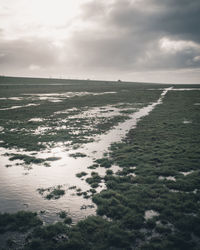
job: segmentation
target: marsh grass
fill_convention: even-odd
[[[77,153],[71,154],[68,156],[75,158],[75,159],[78,158],[82,158],[87,157],[87,155],[79,152]]]
[[[23,154],[11,154],[11,157],[9,159],[10,161],[21,160],[25,163],[24,164],[30,165],[31,164],[40,164],[46,161],[45,160],[45,159],[38,158],[30,156]]]
[[[39,188],[37,189],[38,193],[44,197],[45,199],[49,200],[53,199],[56,200],[60,198],[64,195],[65,195],[65,191],[62,186],[63,185],[58,185],[58,186],[46,188]]]
[[[37,226],[42,225],[42,221],[38,218],[36,213],[24,211],[20,211],[15,214],[1,213],[0,216],[0,234],[2,234],[9,231],[14,231],[25,232],[30,229]]]
[[[97,172],[92,172],[91,175],[91,177],[86,178],[86,182],[91,185],[92,188],[97,188],[101,182],[102,179]]]
[[[103,178],[96,172],[92,172],[90,177],[86,177],[86,181],[91,187],[90,192],[83,192],[75,187],[71,187],[79,194],[87,198],[91,197],[97,208],[97,215],[88,217],[74,225],[70,226],[61,222],[46,226],[40,226],[34,229],[30,235],[24,249],[102,249],[172,249],[180,250],[187,249],[198,250],[200,245],[200,215],[199,211],[200,185],[199,177],[200,151],[199,145],[200,141],[199,127],[200,121],[200,106],[194,104],[199,102],[199,91],[169,91],[165,97],[162,104],[157,106],[150,114],[138,122],[136,129],[130,131],[122,142],[113,144],[108,155],[96,160],[95,164],[89,167],[91,169],[106,168],[106,174]],[[76,107],[79,111],[84,107],[97,107],[109,104],[116,105],[120,103],[141,103],[141,107],[156,100],[161,94],[160,90],[149,91],[148,88],[160,88],[160,85],[148,85],[142,84],[93,82],[68,81],[68,86],[48,86],[42,85],[35,87],[31,85],[21,86],[16,90],[8,86],[2,86],[2,96],[21,96],[21,93],[42,93],[70,91],[93,91],[97,92],[110,91],[118,92],[114,94],[95,96],[82,96],[70,98],[60,103],[50,103],[46,101],[41,101],[39,106],[31,107],[8,112],[0,111],[1,116],[0,121],[5,133],[1,134],[1,138],[4,147],[17,147],[29,150],[35,149],[39,150],[46,146],[37,142],[49,142],[70,141],[80,144],[89,140],[87,136],[92,134],[87,131],[82,136],[72,135],[65,129],[59,131],[54,134],[50,131],[43,135],[36,135],[20,129],[24,127],[29,130],[34,130],[38,124],[26,121],[35,117],[48,118],[55,112]],[[100,132],[105,131],[116,124],[123,116],[110,123],[103,123],[96,127]],[[57,192],[63,192],[63,188],[57,188],[41,191],[42,194],[57,198]],[[145,212],[150,210],[154,210],[157,214],[150,219],[145,219]],[[96,189],[103,180],[107,189],[97,193]],[[88,122],[83,119],[74,124],[76,128],[80,125],[88,126]],[[117,173],[113,175],[112,168],[113,163],[121,168]],[[57,122],[49,120],[47,125],[55,130]],[[15,83],[15,79],[9,77],[8,82]],[[14,127],[18,128],[20,132],[11,132]],[[180,173],[194,171],[186,176]],[[4,107],[10,105],[9,101],[3,103]],[[183,123],[184,120],[191,121],[191,123]],[[175,177],[175,181],[166,177]],[[27,80],[28,84],[34,80]],[[43,84],[46,84],[46,80],[42,80]],[[132,172],[136,176],[130,176]],[[159,175],[165,177],[159,179]],[[70,124],[74,123],[73,119]]]
[[[80,178],[81,178],[87,175],[87,173],[83,171],[81,172],[76,174],[77,177]]]
[[[18,160],[23,161],[20,163],[18,162],[14,165],[21,165],[25,166],[35,164],[41,164],[46,167],[50,167],[50,166],[49,162],[56,161],[62,159],[59,157],[50,157],[43,159],[44,158],[39,158],[32,156],[24,154],[18,154],[10,153],[12,154],[6,153],[5,152],[4,156],[8,156],[10,161],[13,162],[17,161]],[[12,167],[12,165],[11,164],[7,164],[6,167]]]

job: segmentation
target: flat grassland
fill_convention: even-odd
[[[2,191],[0,217],[0,239],[6,249],[143,249],[200,249],[200,135],[199,131],[200,117],[200,85],[168,85],[139,83],[46,79],[14,78],[0,77],[0,146],[1,150],[0,161],[1,172],[0,185]],[[16,201],[11,209],[8,202],[13,192],[23,204],[26,199],[28,206],[25,210]],[[17,179],[25,183],[28,179],[31,184],[26,190],[26,196],[20,189]],[[147,113],[139,115],[146,107],[151,107]],[[168,91],[162,96],[163,91],[170,87]],[[113,137],[112,131],[118,135]],[[61,168],[61,176],[57,175]],[[16,185],[8,184],[16,181]],[[108,144],[105,137],[109,137]]]

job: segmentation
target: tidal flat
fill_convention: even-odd
[[[1,190],[0,199],[0,238],[2,249],[200,249],[200,174],[199,170],[200,160],[200,136],[199,132],[200,114],[199,100],[200,96],[199,85],[168,85],[139,83],[46,79],[14,78],[0,77],[0,186]]]

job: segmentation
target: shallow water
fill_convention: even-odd
[[[90,95],[95,95],[93,96],[99,95],[112,94],[116,94],[116,92],[102,92],[98,93],[92,92],[67,92],[63,93],[51,93],[35,94],[29,93],[31,94],[22,94],[24,95],[24,99],[30,99],[35,101],[36,100],[46,100],[52,102],[61,102],[65,100],[66,98],[70,98],[74,97]]]
[[[200,88],[174,88],[171,90],[176,91],[193,91],[191,90],[195,91],[196,90],[200,90]]]
[[[0,100],[9,100],[20,101],[24,99],[21,97],[10,97],[6,98],[2,97],[1,99],[0,97]]]
[[[159,178],[157,179],[161,180],[165,180],[176,181],[176,178],[173,176],[166,176],[168,177],[163,176],[159,176]]]
[[[185,120],[181,123],[185,124],[189,124],[193,122],[192,121],[186,120]]]
[[[90,188],[88,184],[84,181],[80,181],[76,176],[76,173],[81,171],[93,162],[89,160],[76,159],[69,157],[62,157],[66,154],[59,149],[59,152],[47,154],[44,156],[54,156],[59,157],[61,155],[62,159],[51,163],[51,167],[45,167],[41,165],[32,165],[30,169],[15,165],[5,169],[5,165],[10,163],[6,156],[1,158],[1,171],[0,182],[1,188],[0,201],[0,211],[5,212],[14,212],[18,210],[26,209],[36,211],[45,210],[44,219],[47,222],[52,222],[58,219],[56,213],[62,210],[68,211],[74,220],[78,220],[90,214],[95,212],[94,209],[86,210],[83,211],[79,208],[84,204],[88,205],[92,202],[81,197],[77,197],[74,190],[69,190],[69,187],[75,185],[83,190],[86,190]],[[66,192],[66,195],[57,200],[45,200],[36,190],[39,188],[47,188],[58,185],[62,185]],[[20,163],[18,161],[14,163]]]
[[[19,106],[13,106],[8,108],[4,108],[0,109],[1,110],[8,110],[15,109],[24,108],[32,106],[38,106],[39,104],[30,103],[30,104]]]
[[[191,171],[183,172],[179,172],[182,174],[185,176],[186,176],[194,172],[192,169]]]
[[[45,120],[41,118],[40,118],[33,118],[28,121],[33,122],[41,122]]]
[[[159,213],[153,210],[146,210],[145,213],[144,217],[146,221],[147,220],[154,218],[152,217],[159,216]]]
[[[87,106],[79,110],[76,108],[66,109],[55,112],[51,116],[51,123],[53,120],[56,124],[56,126],[52,131],[52,124],[44,123],[38,126],[35,130],[29,132],[39,135],[43,135],[47,133],[51,133],[52,135],[55,131],[60,130],[67,130],[68,134],[74,135],[78,135],[85,134],[84,137],[88,137],[86,135],[89,131],[90,135],[90,138],[92,138],[91,134],[95,134],[98,133],[97,128],[99,124],[105,123],[111,119],[118,117],[126,117],[138,110],[138,104],[134,103],[130,104],[123,104],[123,107],[118,105],[108,105],[97,107],[88,108]],[[42,118],[32,118],[32,119],[28,121],[31,121],[35,122],[40,121],[42,122]],[[61,114],[66,116],[61,118],[58,117]],[[83,122],[83,124],[79,124]],[[77,123],[79,123],[78,125],[77,127]],[[110,127],[112,126],[110,123]]]
[[[74,222],[75,222],[87,216],[95,213],[95,208],[79,209],[84,206],[91,205],[92,201],[76,195],[76,189],[70,189],[71,186],[75,186],[83,191],[89,190],[90,186],[85,182],[85,178],[89,177],[92,171],[98,172],[99,176],[104,176],[106,169],[100,167],[94,170],[87,169],[94,163],[94,160],[103,157],[104,153],[108,152],[111,144],[115,142],[119,142],[126,134],[129,130],[135,128],[139,120],[143,117],[148,115],[157,105],[161,104],[164,97],[171,88],[168,88],[163,91],[160,97],[157,101],[146,106],[140,109],[134,113],[130,114],[129,119],[119,124],[105,134],[101,135],[95,136],[95,141],[90,143],[84,144],[79,148],[75,150],[66,147],[66,145],[61,143],[44,151],[38,152],[22,152],[14,149],[10,150],[2,148],[0,150],[1,154],[0,169],[1,167],[0,184],[1,191],[0,196],[0,212],[15,212],[19,210],[45,211],[45,213],[41,215],[45,222],[49,223],[58,220],[57,213],[62,210],[68,211]],[[29,155],[34,154],[34,157],[37,157],[45,159],[49,157],[55,157],[58,159],[51,162],[51,167],[45,167],[44,164],[24,166],[16,165],[22,163],[20,160],[9,162],[9,156],[3,155],[6,153],[18,153]],[[38,188],[47,188],[56,186],[61,184],[66,193],[64,196],[57,200],[45,200],[37,191]],[[79,158],[74,158],[69,155],[82,152],[87,157]],[[76,174],[83,171],[89,174],[85,177],[80,179],[76,177]],[[110,168],[116,173],[119,169],[119,167],[114,165]],[[101,191],[106,185],[102,182],[97,191]],[[34,118],[36,122],[41,118]]]
[[[101,92],[97,93],[93,92],[65,92],[63,93],[48,93],[36,94],[32,93],[28,94],[23,94],[19,97],[2,97],[1,96],[0,101],[3,100],[18,101],[20,104],[20,101],[24,102],[25,101],[37,101],[35,102],[42,101],[46,101],[55,103],[62,102],[68,98],[70,98],[82,96],[93,95],[93,96],[111,94],[115,94],[118,92]],[[29,103],[31,104],[13,106],[9,107],[1,108],[0,110],[7,110],[23,108],[40,105],[41,104],[35,103]]]

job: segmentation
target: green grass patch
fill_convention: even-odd
[[[36,227],[37,226],[42,225],[42,221],[37,217],[37,213],[22,211],[20,211],[14,214],[2,213],[0,215],[0,233],[2,234],[6,232],[12,231],[25,232],[32,228]]]

